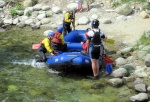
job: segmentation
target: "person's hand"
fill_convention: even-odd
[[[54,53],[50,53],[50,55],[54,56],[55,54]]]
[[[71,18],[71,22],[74,22],[73,18],[72,20]]]
[[[81,45],[83,45],[83,42],[81,42]]]

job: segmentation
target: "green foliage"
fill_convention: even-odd
[[[17,12],[15,8],[11,8],[10,11],[11,15],[15,16],[16,14],[17,16]]]
[[[24,10],[25,9],[23,5],[18,4],[15,6],[16,10]]]
[[[146,5],[142,8],[144,9],[146,9],[150,10],[150,4]]]
[[[14,16],[18,14],[17,11],[18,10],[24,10],[25,9],[23,5],[17,4],[16,6],[10,9],[11,16],[12,15]]]
[[[121,4],[118,2],[114,2],[112,6],[113,7],[117,7]]]
[[[144,34],[140,39],[140,43],[146,45],[150,45],[150,39],[145,37],[144,35],[146,34]]]

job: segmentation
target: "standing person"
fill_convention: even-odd
[[[45,54],[47,53],[45,52],[48,52],[53,56],[59,52],[55,52],[51,44],[51,41],[54,35],[54,32],[49,32],[48,37],[43,39],[41,43],[41,45],[38,49],[39,54],[42,59],[38,61],[42,62],[46,62],[47,58]]]
[[[101,45],[102,47],[101,42],[102,44],[101,40],[106,41],[106,38],[103,32],[104,31],[102,31],[98,28],[99,26],[99,22],[96,18],[94,21],[93,19],[91,26],[92,26],[92,30],[90,30],[87,34],[87,40],[89,45],[88,46],[88,51],[91,59],[92,67],[93,75],[94,75],[93,79],[99,79],[99,63],[100,49]]]
[[[52,40],[52,45],[55,51],[56,50],[65,51],[63,52],[67,51],[67,45],[64,40],[64,35],[62,34],[63,28],[64,27],[60,26],[58,27],[56,32],[54,32],[54,36]]]
[[[82,12],[83,8],[82,9],[83,0],[78,0],[78,5],[77,12]]]
[[[90,9],[90,0],[86,0],[87,10],[88,12]]]
[[[63,23],[63,28],[64,28],[63,32],[64,36],[72,30],[71,27],[71,23],[73,27],[74,30],[75,28],[75,17],[74,10],[70,10],[66,12],[64,16]]]

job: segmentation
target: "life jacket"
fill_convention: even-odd
[[[61,33],[57,32],[53,33],[55,34],[52,40],[52,43],[61,44],[62,44],[62,40],[60,38]]]
[[[74,14],[70,14],[69,11],[67,11],[64,16],[63,21],[65,23],[70,23],[72,22],[65,21],[66,13],[69,13],[68,17],[69,15],[68,19],[75,19]]]
[[[100,34],[100,30],[97,32],[96,33],[93,29],[94,35],[91,39],[90,44],[93,45],[97,45],[101,44]]]
[[[87,39],[86,42],[85,41],[82,45],[83,50],[87,51],[88,45]]]

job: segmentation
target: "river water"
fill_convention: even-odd
[[[95,80],[87,79],[84,75],[75,73],[71,74],[69,74],[66,76],[61,76],[59,72],[54,71],[49,68],[44,64],[40,64],[35,66],[35,61],[37,53],[37,51],[31,49],[31,47],[32,43],[36,43],[40,42],[40,40],[44,38],[43,35],[43,31],[45,30],[40,30],[32,31],[31,29],[27,28],[25,29],[20,29],[3,32],[0,33],[0,101],[3,102],[128,102],[130,96],[133,92],[125,86],[118,88],[113,87],[108,84],[107,80],[110,76],[105,74],[101,76],[100,80]]]

